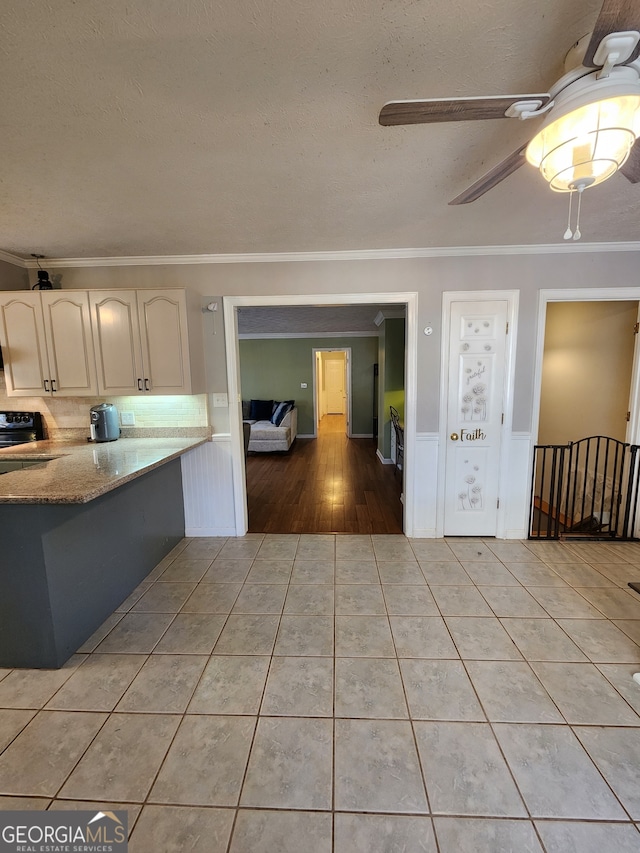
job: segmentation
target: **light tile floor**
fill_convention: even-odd
[[[128,808],[133,853],[188,850],[216,853],[608,853],[640,852],[640,687],[631,677],[640,667],[640,598],[625,585],[640,578],[640,544],[502,542],[495,540],[408,540],[401,536],[248,536],[242,539],[183,540],[60,671],[0,670],[0,809]]]

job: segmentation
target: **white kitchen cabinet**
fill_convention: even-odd
[[[0,343],[3,351],[7,392],[8,396],[38,396],[58,394],[68,396],[95,396],[97,392],[97,381],[93,348],[88,292],[83,291],[0,292]]]
[[[99,390],[101,394],[153,394],[158,395],[198,393],[203,390],[203,380],[192,371],[192,363],[200,370],[201,353],[201,313],[198,305],[197,313],[188,305],[185,289],[152,289],[146,290],[102,290],[90,291],[91,316],[94,338]],[[192,349],[200,343],[200,354],[192,360]],[[193,321],[193,330],[188,329],[190,313]]]

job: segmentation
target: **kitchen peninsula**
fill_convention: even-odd
[[[0,451],[0,463],[14,459],[42,462],[0,476],[0,667],[56,668],[70,657],[185,534],[180,455],[205,442],[207,438],[128,438],[103,443],[39,441]]]

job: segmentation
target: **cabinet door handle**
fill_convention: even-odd
[[[49,389],[48,384],[49,380],[45,379],[44,380],[44,388],[47,393],[49,393]]]
[[[137,381],[138,385],[138,390],[141,391],[143,390],[142,385],[142,379],[140,378],[139,377]]]
[[[55,379],[51,379],[51,384],[52,392],[57,392],[57,390],[55,386],[56,381]]]
[[[149,379],[147,378],[145,378],[145,389],[146,391],[150,391]]]

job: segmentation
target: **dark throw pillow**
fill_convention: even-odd
[[[293,409],[295,401],[292,400],[288,401],[284,401],[280,403],[276,403],[276,407],[271,418],[271,422],[276,426],[280,426],[286,415]]]
[[[273,400],[256,400],[252,399],[250,402],[250,411],[249,416],[251,420],[270,420],[273,412]]]

